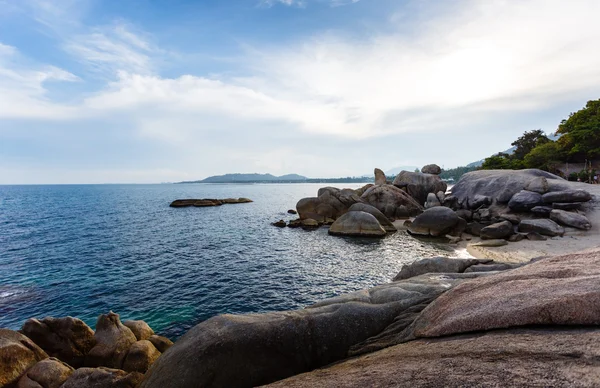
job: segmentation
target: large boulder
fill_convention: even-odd
[[[535,232],[544,235],[552,237],[557,236],[563,236],[565,232],[564,228],[557,224],[553,221],[549,219],[533,219],[529,220],[522,220],[518,226],[518,231],[526,233],[531,232]]]
[[[134,388],[138,387],[143,378],[143,374],[136,372],[126,372],[122,370],[102,367],[96,368],[81,368],[76,370],[60,388]],[[170,383],[163,386],[170,387]]]
[[[425,205],[425,209],[432,208],[432,207],[441,206],[441,203],[436,194],[432,193],[430,193],[427,195],[427,199]]]
[[[136,337],[130,329],[122,324],[118,314],[112,312],[99,316],[96,325],[96,331],[94,335],[96,340],[96,344],[87,355],[85,361],[86,366],[96,367],[101,366],[112,368],[120,369],[127,354],[131,346],[137,341]]]
[[[153,344],[148,340],[140,340],[131,346],[123,363],[123,367],[122,369],[128,372],[136,372],[145,373],[161,354]]]
[[[382,185],[387,183],[387,181],[386,176],[384,172],[378,168],[376,168],[374,169],[375,181],[374,179],[375,185]]]
[[[393,233],[398,232],[396,228],[390,220],[378,209],[368,204],[358,203],[353,205],[349,208],[349,212],[356,211],[360,211],[368,213],[374,216],[382,227],[389,233]]]
[[[393,182],[393,185],[406,190],[408,194],[416,200],[420,204],[424,204],[429,193],[436,193],[440,191],[446,192],[447,185],[438,175],[405,171],[401,171],[396,177]]]
[[[300,219],[313,219],[322,222],[327,218],[336,219],[347,212],[348,208],[355,203],[362,202],[360,197],[355,190],[349,189],[339,189],[331,187],[320,188],[317,197],[304,198],[299,201],[296,206]]]
[[[71,366],[55,358],[48,358],[37,363],[31,368],[27,372],[19,381],[16,388],[58,388],[70,377],[74,370]]]
[[[550,212],[550,219],[562,225],[573,227],[578,229],[587,230],[591,229],[592,226],[588,218],[583,215],[576,213],[570,212],[563,210],[559,210],[555,209]]]
[[[514,228],[511,222],[506,220],[506,221],[499,222],[485,227],[481,229],[480,234],[481,239],[501,239],[506,238],[514,233]]]
[[[525,190],[521,190],[513,196],[508,203],[508,207],[512,210],[517,212],[521,212],[528,211],[537,206],[543,205],[542,195],[538,193],[530,191]]]
[[[421,214],[416,217],[409,225],[408,230],[411,234],[429,236],[442,236],[449,233],[459,222],[460,219],[452,209],[445,207],[432,207],[434,208],[427,209]]]
[[[154,335],[154,331],[151,328],[145,321],[141,320],[127,320],[123,322],[123,325],[129,328],[133,333],[138,341],[145,340]]]
[[[561,191],[550,192],[543,195],[542,198],[545,203],[552,203],[556,202],[563,203],[582,202],[586,202],[592,199],[591,193],[583,190],[565,190]]]
[[[529,186],[532,181],[541,177],[545,178],[548,184],[550,190],[558,190],[565,189],[569,186],[568,182],[557,176],[541,170],[533,169],[527,169],[525,170],[480,170],[471,172],[464,174],[456,184],[452,188],[452,194],[456,197],[459,204],[464,208],[470,208],[470,204],[474,202],[477,195],[486,196],[490,197],[493,201],[503,204],[507,204],[515,194]]]
[[[425,165],[425,166],[421,168],[421,173],[428,174],[432,174],[437,175],[441,174],[442,171],[440,167],[436,164],[428,164],[430,165]]]
[[[367,203],[381,211],[389,220],[403,219],[420,214],[423,210],[423,207],[404,191],[392,185],[384,185],[380,186],[374,186],[366,190],[361,197],[362,201]]]
[[[433,257],[419,260],[409,264],[403,265],[400,272],[395,276],[393,280],[396,281],[407,279],[420,275],[428,273],[462,273],[471,266],[490,262],[493,260],[475,259],[463,259],[444,257]]]
[[[156,335],[153,335],[147,339],[155,346],[157,350],[163,353],[174,344],[173,343],[172,341],[165,337]]]
[[[96,342],[94,335],[94,331],[80,319],[71,317],[63,317],[59,318],[47,317],[40,320],[32,318],[27,320],[20,331],[27,336],[45,351],[49,356],[57,358],[76,368],[83,366],[86,354],[95,346]]]
[[[39,361],[48,358],[48,355],[31,340],[23,334],[7,329],[0,329],[0,387],[6,387],[13,386],[27,370],[34,366]]]

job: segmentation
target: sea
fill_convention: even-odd
[[[144,320],[159,334],[175,339],[197,324],[218,314],[243,314],[303,308],[323,299],[389,282],[404,265],[420,258],[438,255],[456,255],[451,246],[431,241],[417,240],[402,231],[379,240],[328,236],[326,227],[312,231],[275,227],[270,224],[280,219],[289,220],[298,217],[287,213],[303,197],[315,196],[322,184],[297,184],[160,184],[138,185],[44,185],[0,186],[0,327],[18,330],[28,318],[73,316],[80,318],[93,328],[99,314],[115,311],[124,319]],[[168,205],[175,199],[247,197],[255,202],[203,208],[172,208]],[[346,184],[338,187],[358,188],[361,184]]]

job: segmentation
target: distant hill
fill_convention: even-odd
[[[208,178],[202,180],[181,182],[179,183],[239,183],[272,182],[292,182],[305,181],[309,178],[296,174],[289,174],[281,176],[275,176],[271,174],[260,174],[256,173],[246,174],[235,173],[233,174],[228,174],[208,177]]]

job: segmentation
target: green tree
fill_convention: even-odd
[[[543,144],[550,142],[547,136],[540,129],[529,131],[523,132],[525,133],[510,145],[517,147],[516,148],[511,156],[511,159],[524,160],[525,156],[529,153],[536,147]]]
[[[527,168],[535,168],[553,172],[556,166],[562,159],[562,154],[557,143],[552,141],[547,142],[537,146],[530,151],[524,158],[524,166]]]
[[[570,114],[568,119],[562,121],[556,133],[558,135],[562,135],[557,141],[560,149],[570,161],[582,162],[586,159],[596,159],[600,158],[600,99],[596,100],[588,101],[585,108]]]
[[[480,169],[488,170],[495,169],[512,169],[512,162],[510,159],[508,154],[504,153],[499,153],[489,157],[485,159]]]

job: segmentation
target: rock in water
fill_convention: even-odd
[[[578,229],[587,230],[591,229],[592,226],[589,220],[583,215],[562,210],[555,210],[557,209],[551,211],[550,215],[550,219],[558,223],[566,226],[570,226]]]
[[[310,219],[305,219],[300,221],[301,227],[305,230],[312,230],[316,229],[320,226],[318,222],[318,221],[308,218]]]
[[[508,203],[508,205],[511,210],[521,212],[528,211],[537,206],[543,205],[542,196],[541,194],[534,192],[525,190],[521,190],[512,197]]]
[[[400,271],[393,280],[396,281],[407,279],[420,275],[428,273],[461,273],[471,266],[484,263],[491,262],[491,260],[473,259],[461,259],[445,257],[433,257],[419,260],[409,264],[403,265]]]
[[[95,367],[101,366],[120,369],[130,347],[137,341],[136,337],[130,329],[122,324],[118,314],[111,312],[104,315],[100,315],[97,321],[95,334],[96,344],[87,355],[85,365]]]
[[[26,336],[15,331],[4,329],[0,329],[0,387],[9,387],[14,385],[26,371],[40,361],[48,357],[47,354]]]
[[[297,211],[292,209],[290,209],[286,212],[289,214],[291,214],[296,215],[297,213]]]
[[[413,234],[420,235],[442,236],[449,233],[459,222],[459,218],[453,210],[445,207],[435,207],[426,210],[421,214],[415,218],[411,225],[408,228],[409,232]]]
[[[279,220],[279,221],[272,223],[272,225],[278,227],[282,228],[286,227],[286,222],[283,220]]]
[[[318,190],[318,197],[310,197],[301,199],[296,206],[299,215],[301,219],[305,219],[310,218],[321,222],[328,218],[336,219],[343,214],[347,212],[348,208],[355,203],[362,202],[355,190],[347,189],[339,189],[331,187],[325,187]]]
[[[423,211],[423,207],[404,191],[392,185],[384,185],[380,186],[374,186],[366,190],[361,197],[361,201],[366,202],[380,211],[390,220],[402,219],[417,215]]]
[[[49,355],[57,358],[76,368],[83,366],[86,354],[94,347],[96,343],[93,330],[80,319],[71,317],[63,317],[59,318],[48,317],[38,320],[33,318],[27,320],[20,331],[27,336],[40,347]]]
[[[122,370],[100,367],[98,368],[80,368],[75,371],[60,388],[137,388],[145,375],[135,372],[128,373]],[[167,388],[169,385],[165,385]]]
[[[425,166],[421,168],[421,173],[438,175],[441,174],[441,169],[438,165],[434,164],[428,164],[430,165],[425,165]]]
[[[138,341],[145,340],[154,335],[154,331],[151,328],[145,321],[141,320],[128,320],[123,322],[123,325],[129,328],[133,333]]]
[[[398,232],[396,228],[390,220],[380,211],[376,208],[370,205],[361,203],[358,203],[353,205],[349,208],[349,212],[356,211],[362,211],[370,214],[374,216],[382,227],[389,233],[393,233]]]
[[[485,227],[481,229],[480,233],[481,239],[501,239],[506,238],[513,234],[514,230],[513,224],[509,221],[501,221],[503,222],[496,223]]]
[[[25,375],[18,382],[17,388],[59,388],[70,377],[74,370],[71,366],[55,358],[49,358],[39,362],[29,369]]]
[[[374,169],[375,181],[375,185],[382,185],[387,183],[387,181],[385,173],[381,170],[377,168]]]
[[[401,188],[405,188],[408,194],[420,204],[424,204],[427,199],[427,195],[430,193],[436,193],[440,191],[446,192],[447,185],[438,175],[430,174],[401,171],[396,177],[393,182],[393,185]]]
[[[383,237],[387,234],[385,230],[374,216],[363,211],[351,211],[338,218],[330,227],[328,233],[332,235],[360,237]]]
[[[544,194],[542,198],[545,203],[550,203],[557,202],[561,203],[570,202],[586,202],[592,199],[591,193],[583,190],[567,190],[565,191],[559,191],[551,192]]]
[[[563,236],[565,232],[564,228],[557,224],[553,221],[548,219],[534,219],[532,220],[524,220],[519,224],[518,228],[520,232],[536,232],[548,236],[552,237],[557,236]]]

